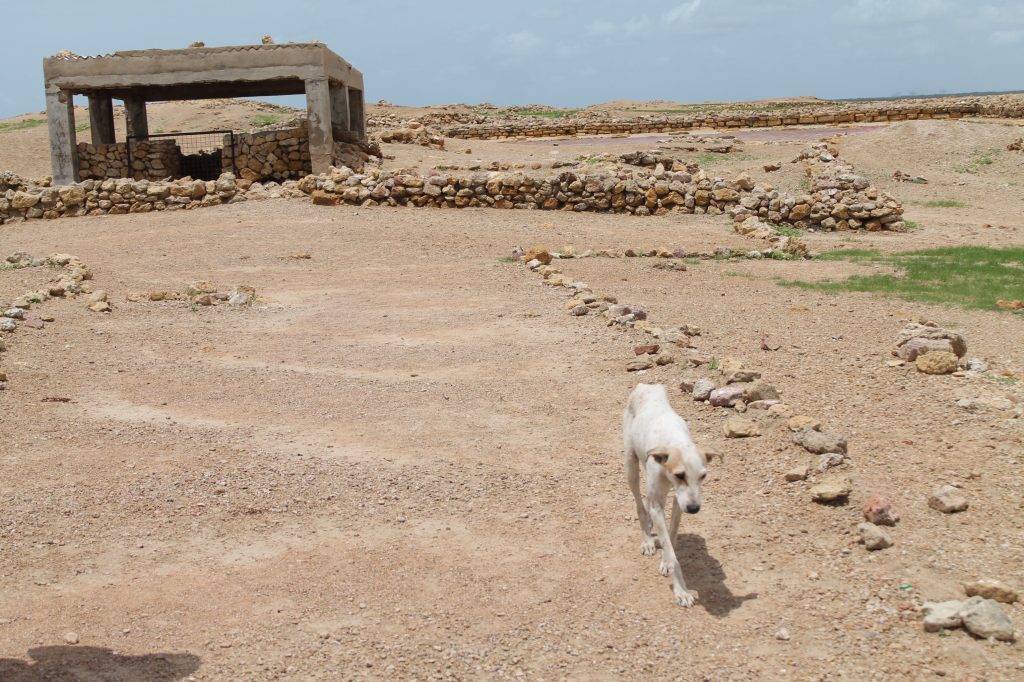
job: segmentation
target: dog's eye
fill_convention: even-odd
[[[684,473],[679,473],[675,474],[675,476],[678,480],[685,483],[686,481],[686,474]]]
[[[707,474],[706,472],[702,474],[701,473],[700,480],[703,481],[707,478]]]

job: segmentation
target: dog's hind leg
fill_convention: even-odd
[[[639,462],[637,457],[631,452],[627,450],[625,454],[625,466],[628,483],[635,500],[637,513],[644,538],[641,545],[641,552],[645,555],[652,555],[656,552],[657,544],[652,532],[651,521],[646,505],[641,496],[639,481]]]

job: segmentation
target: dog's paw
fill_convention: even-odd
[[[665,577],[669,576],[672,570],[671,564],[663,558],[662,559],[659,565],[659,574]]]
[[[652,538],[646,538],[641,544],[641,553],[646,556],[650,556],[655,554],[657,550],[657,546],[656,541]]]
[[[683,588],[679,588],[674,586],[673,589],[677,604],[682,607],[687,608],[694,605],[694,598],[691,592]]]

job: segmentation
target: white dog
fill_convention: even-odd
[[[626,473],[629,485],[635,499],[637,512],[644,537],[641,547],[643,555],[653,555],[659,545],[663,549],[659,572],[664,576],[671,575],[673,592],[679,605],[686,607],[692,606],[695,600],[686,587],[675,552],[674,544],[682,509],[693,515],[701,510],[701,486],[707,474],[706,466],[710,458],[695,445],[686,422],[671,408],[664,385],[638,384],[630,394],[623,416],[623,429]],[[670,527],[666,527],[665,500],[669,490],[673,491],[675,501]],[[642,466],[645,471],[647,486],[646,504],[640,495],[639,471]]]

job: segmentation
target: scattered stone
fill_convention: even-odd
[[[1010,587],[994,579],[985,578],[966,583],[963,585],[965,592],[968,597],[972,597],[976,596],[1008,604],[1013,604],[1019,600],[1019,595],[1017,591]]]
[[[43,322],[52,322],[56,319],[52,314],[44,313],[39,315],[39,319]]]
[[[784,474],[784,479],[788,482],[804,481],[807,477],[809,472],[809,467],[805,466],[801,466],[790,470]]]
[[[629,361],[626,366],[626,371],[631,372],[649,369],[655,366],[654,360],[648,355],[644,355]]]
[[[748,408],[756,410],[768,410],[772,407],[781,404],[779,400],[755,400],[748,403]]]
[[[738,383],[747,383],[752,382],[760,378],[761,376],[760,372],[749,370],[740,370],[726,373],[725,380],[727,384]]]
[[[587,305],[583,304],[578,304],[573,307],[570,311],[571,316],[584,316],[588,314],[590,310]]]
[[[655,363],[659,366],[664,366],[675,363],[676,359],[674,355],[667,353],[663,353],[655,356]]]
[[[802,447],[809,452],[816,454],[834,453],[847,454],[847,442],[844,437],[837,433],[816,431],[811,428],[804,428],[794,434],[792,442]]]
[[[894,542],[890,535],[880,527],[872,523],[867,522],[863,522],[857,525],[860,533],[860,541],[868,551],[875,551],[887,548],[893,546]]]
[[[17,325],[14,319],[5,317],[0,319],[0,331],[5,332],[11,332],[15,331]]]
[[[782,641],[790,641],[790,634],[786,628],[780,628],[775,634],[775,639]]]
[[[967,346],[963,336],[958,332],[952,330],[941,328],[930,322],[923,323],[911,322],[899,332],[896,345],[893,354],[900,358],[900,348],[914,339],[948,340],[952,351],[957,357],[962,357],[966,354]]]
[[[810,489],[812,500],[816,502],[823,503],[841,502],[846,500],[852,491],[852,483],[848,477],[838,477],[825,480],[817,484]]]
[[[1015,311],[1024,309],[1024,301],[1019,299],[1007,300],[999,299],[996,303],[997,307],[1003,310]]]
[[[826,453],[820,456],[817,466],[817,470],[820,472],[824,472],[831,468],[841,465],[845,460],[845,456],[841,453],[831,452],[833,453]]]
[[[70,631],[64,634],[64,641],[68,644],[74,645],[79,643],[79,635],[72,631]]]
[[[548,265],[551,263],[553,256],[543,247],[539,246],[535,246],[525,255],[525,260],[530,261],[536,260],[544,265]]]
[[[777,171],[781,169],[781,163],[769,163],[763,165],[763,170],[766,172],[772,172]]]
[[[709,398],[711,405],[715,407],[732,407],[744,396],[744,388],[737,386],[728,386],[721,388],[717,388],[710,392]]]
[[[744,398],[747,402],[779,400],[780,395],[777,389],[772,385],[764,381],[758,380],[747,386],[744,391]]]
[[[971,398],[965,397],[956,401],[957,406],[970,412],[976,412],[988,410],[999,411],[1009,411],[1013,410],[1014,406],[1013,402],[1005,398],[985,396]]]
[[[91,306],[93,304],[107,301],[108,297],[105,290],[100,289],[95,291],[87,296],[85,301],[87,305]]]
[[[646,354],[652,355],[658,353],[660,349],[660,344],[647,344],[645,345],[640,345],[633,348],[634,354],[638,356]]]
[[[960,613],[963,606],[963,602],[955,600],[940,602],[925,602],[922,606],[922,611],[924,618],[923,623],[925,632],[936,632],[958,628],[962,626],[962,620]]]
[[[928,503],[930,508],[945,513],[955,513],[963,511],[967,509],[969,504],[965,497],[961,494],[958,488],[948,484],[942,486],[933,493],[929,499]]]
[[[702,331],[699,327],[692,325],[687,324],[683,324],[678,327],[679,331],[680,331],[687,336],[692,337],[701,336]]]
[[[900,519],[900,515],[894,508],[892,502],[889,498],[879,495],[873,495],[864,502],[862,508],[862,512],[865,519],[870,523],[881,526],[895,526]]]
[[[3,311],[3,316],[10,319],[17,320],[24,319],[25,314],[25,310],[20,307],[14,307]]]
[[[692,391],[692,396],[695,401],[705,401],[710,399],[710,395],[716,388],[715,382],[709,379],[703,378],[705,379],[700,379],[695,382]]]
[[[989,367],[988,363],[977,357],[968,359],[966,366],[967,370],[978,372],[984,372],[988,371]]]
[[[105,301],[99,301],[88,306],[88,309],[94,312],[108,312],[112,309],[109,303]]]
[[[751,420],[736,416],[732,416],[727,419],[723,425],[723,432],[726,438],[743,438],[761,436],[761,431],[757,424]]]
[[[787,428],[791,431],[800,431],[805,429],[820,430],[821,426],[820,420],[804,415],[796,415],[789,418],[786,423]]]
[[[918,356],[915,363],[918,370],[923,373],[933,375],[943,375],[950,374],[956,371],[958,367],[958,358],[954,353],[943,351],[935,351],[926,353]]]
[[[653,263],[653,268],[655,269],[673,271],[687,271],[687,266],[683,261],[672,259],[674,260],[659,260]]]
[[[1013,623],[996,601],[978,596],[972,596],[964,602],[959,614],[965,629],[973,635],[980,638],[1011,642],[1015,640],[1015,635]]]
[[[231,292],[228,301],[229,305],[234,306],[241,306],[250,305],[255,301],[256,292],[254,288],[246,285],[237,285]]]

